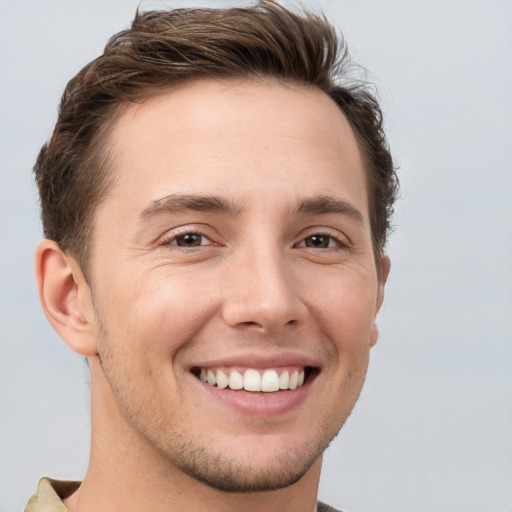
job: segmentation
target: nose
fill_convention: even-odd
[[[290,266],[278,249],[272,250],[256,250],[244,255],[240,255],[237,261],[231,262],[224,288],[225,298],[223,306],[223,317],[228,326],[255,331],[266,334],[276,332],[281,329],[299,326],[304,320],[307,314],[307,308],[300,295],[300,282],[294,278],[294,273]]]

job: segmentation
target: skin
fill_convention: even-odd
[[[322,453],[348,417],[359,395],[366,373],[370,349],[378,339],[375,319],[382,301],[390,261],[384,257],[382,273],[377,273],[371,241],[365,173],[359,149],[347,120],[328,96],[314,89],[272,83],[203,80],[191,83],[129,107],[112,129],[111,142],[115,155],[116,184],[96,211],[89,287],[73,257],[62,252],[54,242],[45,239],[37,250],[36,265],[41,301],[49,321],[73,350],[89,357],[92,397],[92,444],[90,465],[81,488],[65,502],[70,512],[100,510],[246,510],[315,511]],[[236,365],[286,366],[293,360],[305,361],[316,370],[300,393],[273,397],[231,391],[216,395],[192,373],[193,368],[236,361]],[[242,393],[243,405],[221,397]]]

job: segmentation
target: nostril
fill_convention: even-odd
[[[242,321],[244,322],[240,322],[234,326],[235,328],[239,329],[256,330],[260,331],[264,330],[264,326],[261,324],[255,321]]]

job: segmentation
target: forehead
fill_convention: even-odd
[[[141,205],[170,193],[229,194],[255,198],[259,192],[266,196],[273,193],[272,183],[277,194],[282,194],[283,184],[290,193],[304,194],[304,188],[316,186],[315,194],[331,195],[333,186],[339,182],[366,203],[364,170],[358,146],[350,125],[334,101],[319,89],[287,84],[233,80],[199,80],[172,89],[137,104],[131,104],[115,123],[110,137],[116,159],[117,183],[111,195],[118,199],[135,198]]]

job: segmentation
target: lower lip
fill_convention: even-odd
[[[222,389],[202,382],[196,377],[192,375],[192,377],[196,382],[208,395],[212,399],[242,414],[257,416],[276,416],[284,414],[293,410],[301,405],[306,399],[312,384],[313,378],[309,378],[302,386],[294,390],[287,390],[268,393],[260,392],[235,391],[228,388]]]

